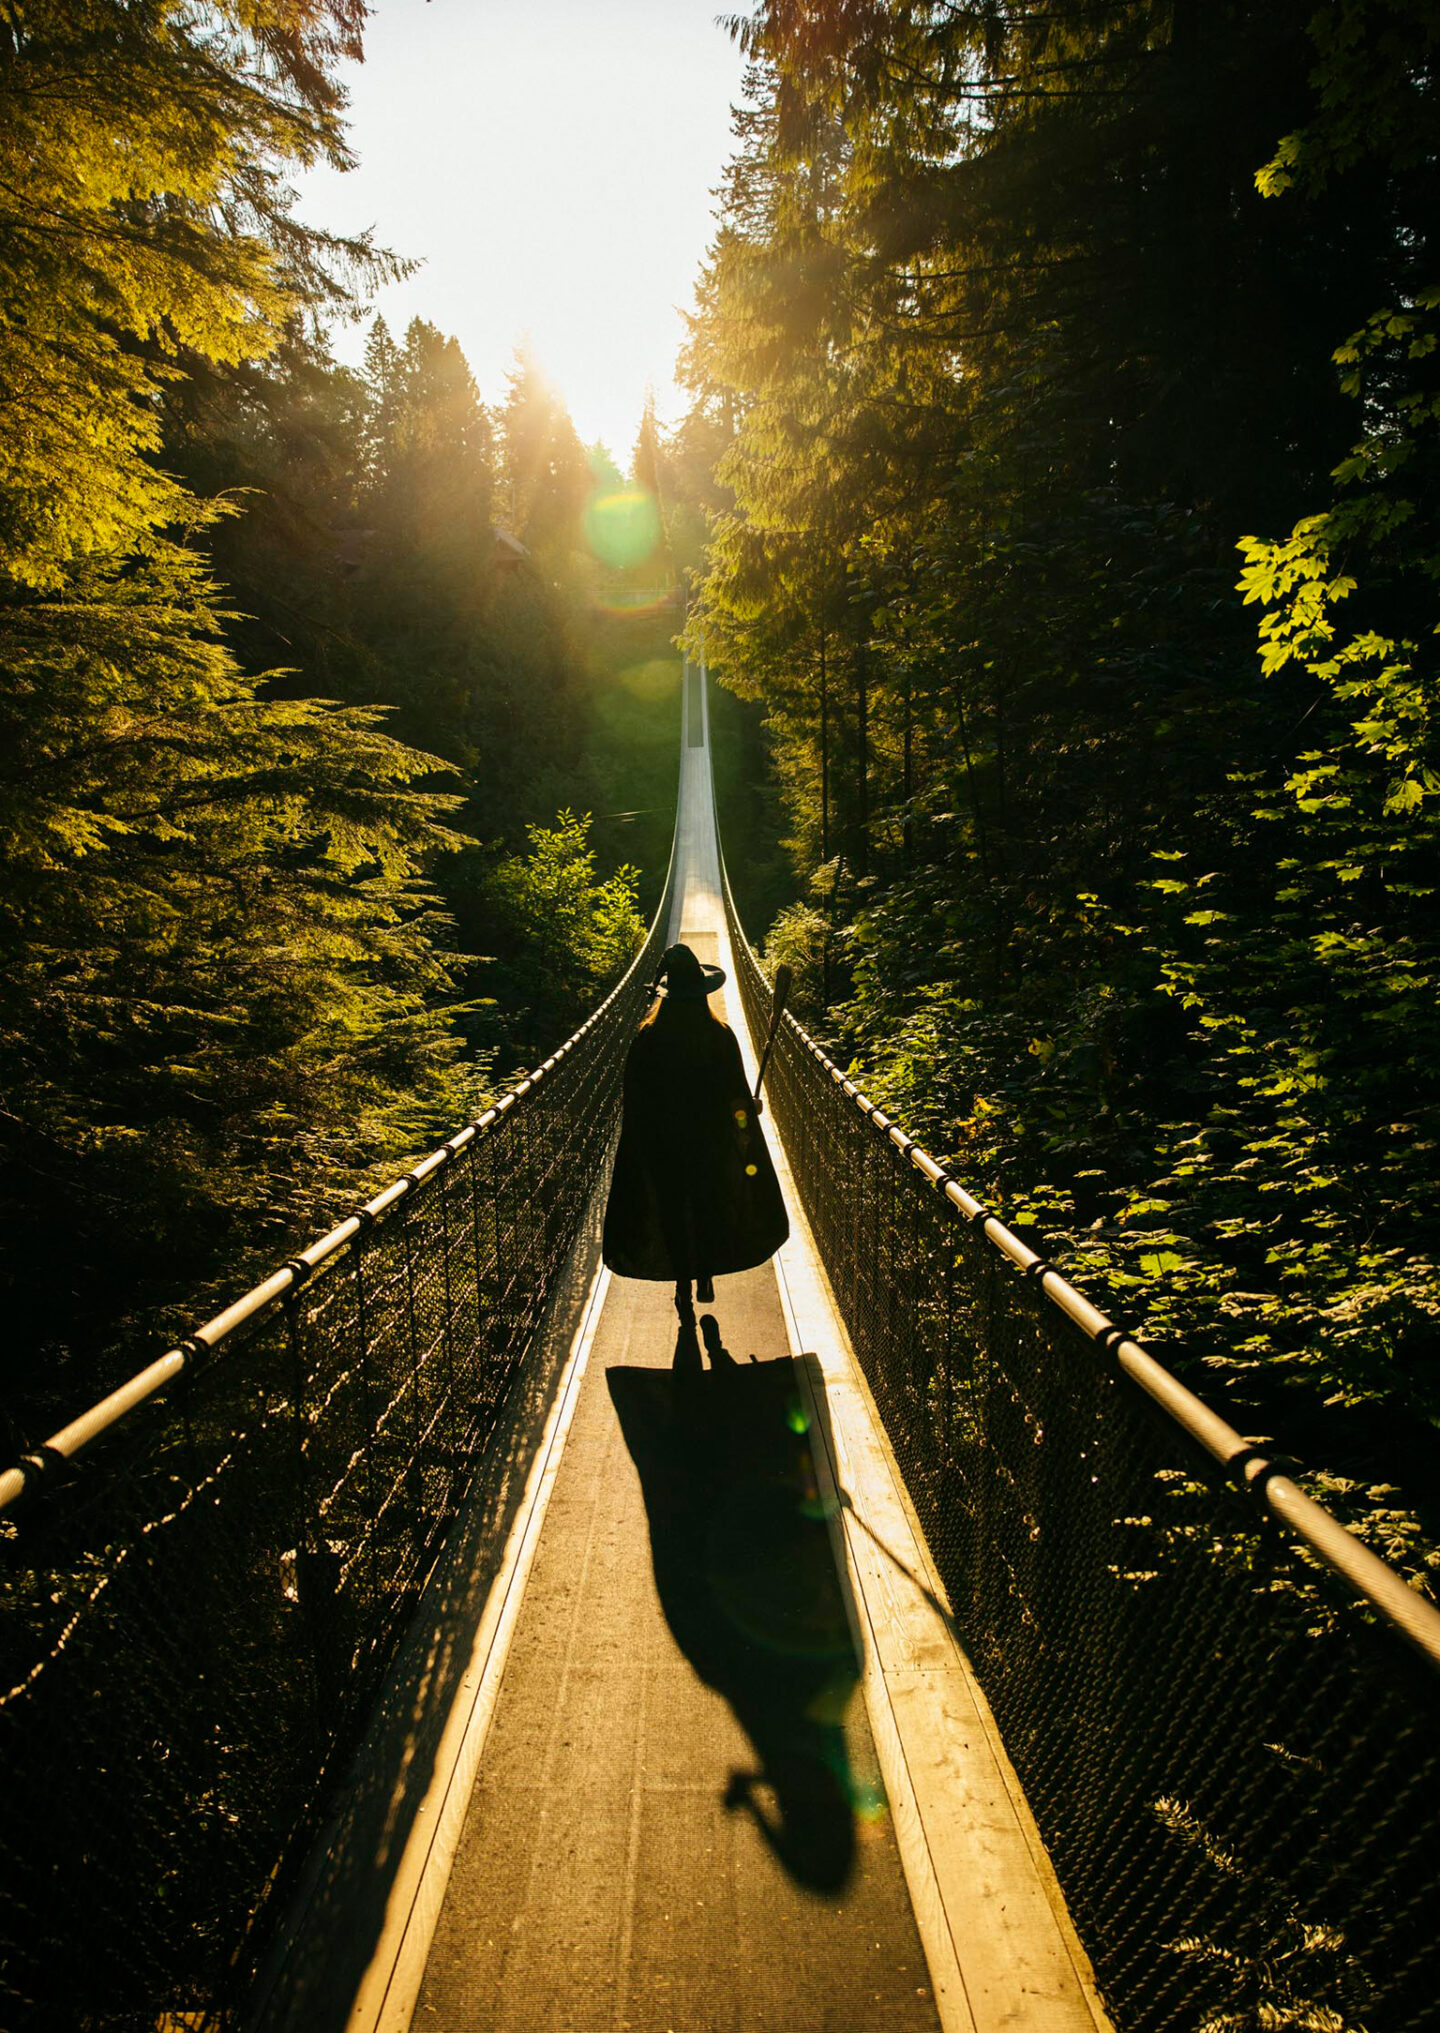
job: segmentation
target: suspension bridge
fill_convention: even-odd
[[[968,2033],[1421,2033],[1440,1999],[1436,1697],[1440,1616],[1301,1490],[1281,1461],[1237,1433],[1028,1248],[879,1110],[787,1015],[769,1075],[770,1130],[792,1235],[772,1265],[721,1280],[696,1329],[677,1324],[668,1288],[614,1279],[598,1264],[598,1216],[618,1122],[621,1065],[661,949],[678,938],[727,971],[724,1005],[753,1075],[769,990],[726,886],[714,817],[705,672],[685,668],[675,842],[664,897],[632,971],[574,1037],[472,1125],[0,1479],[1,2023],[9,2033],[144,2028],[551,2033],[843,2033],[873,2027]]]

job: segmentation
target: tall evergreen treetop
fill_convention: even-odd
[[[734,419],[695,630],[724,684],[763,703],[804,899],[776,929],[869,1090],[1043,1236],[1046,1255],[1109,1286],[1180,1362],[1210,1362],[1246,1405],[1241,1422],[1268,1429],[1281,1383],[1298,1385],[1283,1428],[1313,1460],[1352,1465],[1341,1494],[1373,1542],[1393,1553],[1418,1524],[1377,1485],[1394,1474],[1440,1544],[1434,1449],[1440,1273],[1434,1245],[1440,770],[1434,651],[1440,433],[1436,8],[1410,0],[765,0],[740,28],[751,77],[686,363],[704,415]],[[1245,539],[1244,594],[1264,608],[1260,667],[1233,560]]]
[[[307,230],[293,218],[284,173],[322,157],[345,163],[337,58],[359,54],[360,0],[20,0],[0,13],[0,706],[0,1223],[7,1244],[0,1283],[18,1342],[6,1411],[27,1395],[40,1429],[116,1375],[117,1335],[214,1280],[241,1277],[263,1249],[456,1118],[474,1081],[458,1068],[444,931],[427,872],[457,840],[446,822],[457,800],[426,783],[439,765],[382,730],[377,713],[277,695],[297,674],[247,673],[229,645],[235,621],[197,552],[180,538],[218,513],[165,468],[210,402],[260,380],[250,366],[285,344],[291,354],[370,248]]]
[[[508,380],[507,395],[500,419],[502,495],[514,534],[553,564],[567,556],[579,542],[579,518],[590,487],[590,466],[567,409],[530,353],[522,348]]]
[[[362,0],[219,0],[201,10],[174,0],[20,0],[0,17],[0,235],[6,280],[0,296],[0,386],[7,392],[0,444],[0,570],[34,588],[57,587],[67,560],[123,549],[186,512],[185,494],[155,460],[161,444],[160,394],[190,353],[228,364],[267,353],[298,300],[333,301],[346,264],[385,267],[364,239],[346,242],[299,225],[283,176],[320,158],[348,162],[340,121],[344,94],[331,73],[339,55],[359,56]]]

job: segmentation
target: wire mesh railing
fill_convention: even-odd
[[[609,1154],[618,1120],[622,1064],[664,940],[670,883],[644,947],[622,983],[566,1045],[512,1092],[358,1212],[0,1480],[0,2017],[7,2033],[87,2033],[231,2024],[270,1919],[327,1803],[327,1785],[358,1744],[378,1689],[513,1386]]]
[[[1421,2033],[1440,2024],[1440,1734],[1440,1615],[1054,1272],[879,1112],[787,1014],[767,1076],[771,1110],[824,1263],[971,1658],[994,1712],[1120,2033]],[[726,902],[743,1005],[754,1037],[768,1024],[770,987],[745,937],[727,886]]]

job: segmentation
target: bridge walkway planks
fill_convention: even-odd
[[[888,1818],[823,1520],[801,1518],[800,1441],[787,1416],[798,1403],[772,1271],[719,1280],[703,1357],[698,1337],[678,1335],[669,1292],[658,1286],[611,1283],[555,1487],[415,2013],[416,2027],[483,2033],[619,2033],[840,2033],[867,2026],[930,2030],[938,2022]]]
[[[697,1331],[681,1331],[668,1287],[620,1279],[609,1282],[414,2015],[415,2028],[482,2033],[839,2033],[870,2026],[929,2033],[938,2023],[868,1727],[847,1615],[814,1485],[774,1270],[718,1279]],[[714,960],[724,931],[697,672],[688,683],[676,897],[670,932]],[[738,1021],[738,998],[727,984],[726,1017]]]

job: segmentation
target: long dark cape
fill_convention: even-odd
[[[787,1239],[788,1219],[748,1086],[736,1037],[724,1023],[675,1021],[662,1010],[658,1021],[639,1030],[625,1066],[622,1129],[605,1217],[603,1261],[620,1275],[653,1280],[672,1280],[736,1272],[764,1262]]]

